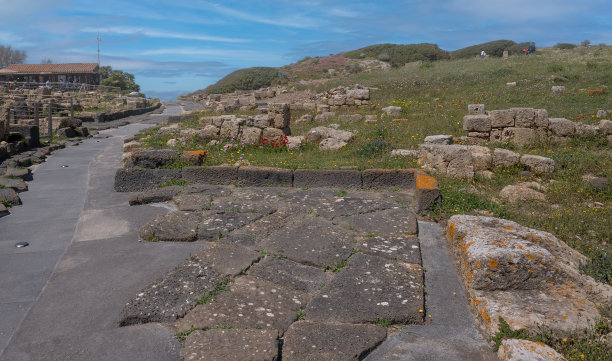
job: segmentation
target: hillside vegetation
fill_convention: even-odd
[[[502,57],[504,50],[508,50],[510,55],[521,54],[523,49],[527,47],[529,43],[519,43],[509,40],[497,40],[449,52],[439,48],[437,44],[424,43],[420,44],[378,44],[343,53],[321,57],[307,57],[295,63],[278,68],[264,67],[256,67],[237,70],[229,74],[214,84],[203,90],[204,93],[213,94],[231,93],[237,90],[251,90],[285,83],[289,81],[317,79],[328,75],[330,70],[351,74],[358,73],[363,70],[359,64],[359,60],[377,60],[389,63],[393,67],[401,67],[408,63],[420,61],[433,62],[442,60],[471,58],[477,56],[483,49],[490,57]],[[193,94],[202,92],[198,91]]]
[[[286,77],[278,68],[266,67],[254,67],[252,68],[240,69],[229,74],[214,84],[206,88],[205,92],[209,94],[216,94],[229,93],[238,90],[253,90],[279,84],[286,82]]]

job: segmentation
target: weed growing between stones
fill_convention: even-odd
[[[388,327],[392,325],[393,324],[392,321],[386,318],[379,318],[375,319],[374,323],[378,324],[384,327]]]
[[[516,330],[512,330],[508,323],[500,315],[499,320],[499,330],[494,336],[489,339],[495,343],[494,351],[498,351],[502,341],[507,338],[528,340],[529,338],[526,330],[522,329]]]
[[[225,324],[217,324],[219,325],[214,325],[208,328],[211,329],[231,329],[232,327],[232,326]]]
[[[189,335],[196,330],[194,326],[190,326],[192,327],[188,330],[176,333],[175,336],[175,338],[179,340],[180,342],[184,342]]]
[[[156,237],[150,236],[146,238],[146,241],[151,242],[160,242],[160,239]]]
[[[188,183],[185,180],[181,179],[178,179],[174,180],[169,180],[158,186],[158,188],[163,188],[173,186],[184,186]]]
[[[336,197],[344,197],[347,193],[347,191],[343,189],[341,189],[341,191],[340,189],[336,195]]]
[[[306,314],[304,310],[298,310],[297,315],[297,320],[300,321],[298,320],[303,320],[305,316],[305,314]]]
[[[214,289],[197,301],[197,305],[205,304],[211,301],[220,293],[227,290],[228,288],[228,284],[234,280],[226,280],[216,285]]]
[[[345,259],[335,265],[334,266],[332,270],[335,273],[337,273],[344,269],[348,264],[350,261],[350,259]]]
[[[7,208],[11,208],[12,206],[12,204],[7,200],[2,200],[1,203]]]

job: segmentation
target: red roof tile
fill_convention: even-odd
[[[96,72],[98,69],[98,63],[65,63],[63,64],[11,64],[5,69],[11,70],[18,74],[27,74],[50,73],[66,74],[71,73],[87,73]]]

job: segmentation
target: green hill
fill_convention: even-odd
[[[204,92],[211,94],[229,93],[238,90],[253,90],[286,82],[286,76],[276,68],[268,67],[255,67],[251,68],[240,69],[229,74],[214,84],[206,88]]]

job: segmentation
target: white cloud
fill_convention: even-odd
[[[146,28],[122,26],[110,26],[112,27],[93,28],[89,27],[81,30],[83,32],[90,33],[94,33],[98,32],[102,33],[122,35],[142,35],[150,37],[161,38],[183,39],[188,40],[208,41],[219,42],[231,42],[235,43],[242,42],[248,42],[251,40],[245,39],[213,36],[184,33],[160,31]]]
[[[247,59],[251,61],[265,61],[270,62],[274,55],[272,55],[268,52],[253,50],[237,50],[215,49],[207,49],[186,47],[188,48],[163,48],[143,51],[138,54],[145,56],[166,55],[193,56],[213,57],[216,59],[227,59],[238,60]]]

